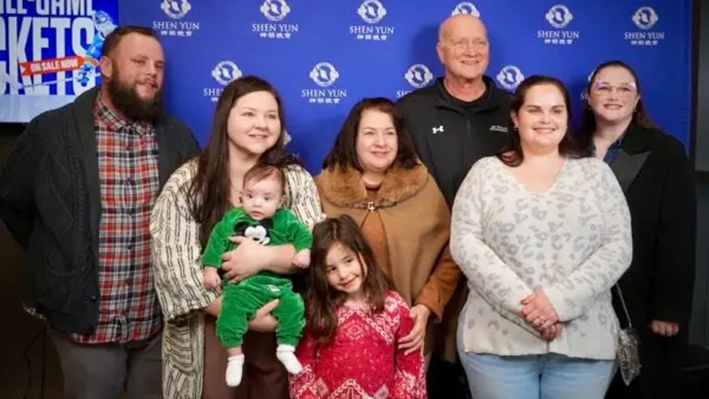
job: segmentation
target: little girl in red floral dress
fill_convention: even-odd
[[[409,315],[409,308],[401,296],[391,289],[390,281],[374,262],[372,252],[355,221],[345,214],[337,218],[329,218],[314,227],[308,290],[306,294],[306,328],[295,353],[304,368],[301,373],[290,377],[291,399],[339,399],[349,398],[400,399],[427,399],[423,354],[419,351],[409,354],[397,349],[397,341],[409,333],[413,325]]]

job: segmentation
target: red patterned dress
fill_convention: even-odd
[[[306,327],[295,354],[305,369],[299,375],[290,377],[291,399],[427,399],[423,357],[420,350],[405,356],[404,352],[396,349],[398,340],[409,333],[413,326],[409,313],[409,308],[399,294],[389,290],[382,313],[372,315],[369,311],[342,306],[337,311],[338,327],[333,339],[328,344],[316,343]]]

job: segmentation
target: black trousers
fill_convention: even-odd
[[[640,337],[641,343],[639,348],[642,368],[639,376],[628,387],[623,383],[620,371],[616,375],[606,395],[606,399],[679,399],[681,390],[680,383],[680,367],[681,353],[686,347],[683,343],[685,337],[682,333],[677,337],[670,338],[658,336],[649,331],[644,331]]]
[[[467,381],[464,370],[459,362],[453,363],[445,361],[435,355],[432,357],[427,376],[428,399],[471,399]]]

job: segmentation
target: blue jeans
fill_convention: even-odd
[[[540,355],[514,356],[501,356],[469,352],[463,353],[460,336],[464,330],[459,328],[458,351],[474,399],[603,399],[615,372],[615,365],[613,361],[603,361],[573,358],[551,353]]]

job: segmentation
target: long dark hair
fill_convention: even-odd
[[[619,60],[613,60],[602,63],[596,67],[590,77],[585,90],[585,94],[586,102],[581,117],[581,123],[576,136],[576,140],[578,147],[588,155],[592,148],[592,142],[596,127],[596,120],[593,111],[588,103],[588,98],[599,73],[603,70],[610,67],[619,67],[624,69],[629,72],[635,81],[636,90],[640,98],[635,108],[630,124],[646,128],[657,129],[657,125],[650,118],[645,108],[642,98],[642,93],[641,84],[637,74],[634,69],[624,62]]]
[[[538,75],[533,75],[521,81],[514,94],[511,106],[511,111],[518,115],[520,110],[525,103],[529,90],[536,86],[543,85],[553,85],[560,91],[563,97],[567,112],[567,131],[558,146],[560,155],[571,157],[579,157],[580,155],[573,142],[573,136],[571,132],[571,102],[569,94],[563,82],[556,78],[548,76]],[[524,155],[521,145],[519,132],[510,116],[508,127],[508,137],[507,142],[496,155],[504,163],[508,166],[513,167],[519,166],[524,159]]]
[[[281,132],[274,146],[263,153],[259,160],[259,164],[272,165],[281,168],[291,164],[301,165],[300,159],[286,152],[284,148],[285,133],[285,117],[281,97],[272,85],[264,79],[254,76],[245,76],[233,81],[225,87],[218,100],[214,114],[210,137],[207,145],[203,152],[198,156],[198,168],[187,195],[193,217],[200,225],[199,237],[201,244],[205,245],[214,226],[231,206],[229,202],[230,184],[228,154],[228,121],[231,111],[238,99],[253,92],[267,92],[273,95],[278,106],[278,113],[281,124]]]
[[[337,309],[346,299],[342,293],[334,289],[329,285],[326,274],[326,258],[331,248],[338,243],[352,251],[359,256],[363,267],[366,271],[362,287],[363,292],[374,313],[383,311],[387,292],[392,286],[391,281],[376,264],[372,251],[356,222],[349,215],[342,215],[336,218],[329,218],[317,224],[313,230],[313,245],[311,253],[311,264],[308,277],[308,289],[306,293],[307,317],[307,322],[311,327],[313,336],[319,342],[328,342],[336,332],[337,326]]]
[[[405,169],[410,169],[419,164],[411,137],[405,128],[403,120],[397,111],[393,102],[386,98],[378,97],[363,99],[353,106],[345,120],[337,136],[333,147],[323,160],[322,168],[331,170],[337,167],[344,169],[353,168],[360,172],[363,170],[356,152],[356,144],[359,128],[363,113],[368,110],[374,110],[390,115],[397,135],[398,149],[394,164]]]

